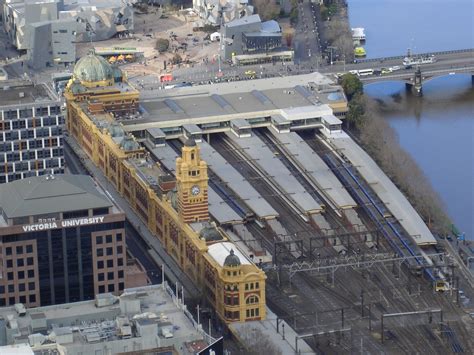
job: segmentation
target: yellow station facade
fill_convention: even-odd
[[[139,92],[128,83],[125,76],[118,68],[114,68],[103,58],[92,52],[79,60],[65,93],[67,105],[67,129],[96,166],[100,168],[119,193],[123,196],[185,273],[195,282],[223,320],[230,322],[265,319],[266,314],[265,297],[265,273],[239,251],[220,228],[209,221],[208,202],[208,183],[207,164],[200,157],[199,147],[191,138],[186,141],[182,150],[182,156],[176,160],[176,177],[171,177],[163,171],[157,162],[150,161],[150,153],[131,135],[126,133],[116,118],[126,113],[133,114],[139,108]],[[192,228],[193,222],[205,225],[199,232]],[[144,170],[146,175],[156,177],[153,184],[144,178]]]

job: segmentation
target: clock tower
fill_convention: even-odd
[[[176,159],[176,172],[178,199],[178,211],[181,218],[184,223],[200,222],[209,220],[208,203],[208,183],[207,166],[206,162],[200,159],[200,150],[193,138],[188,138],[182,149],[182,157]]]

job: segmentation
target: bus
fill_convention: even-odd
[[[372,75],[374,74],[374,70],[372,69],[361,69],[363,70],[358,70],[358,71],[357,75],[360,76],[365,76]]]

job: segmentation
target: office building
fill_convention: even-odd
[[[22,82],[4,81],[0,87],[0,184],[33,176],[64,173],[63,138],[64,114],[59,99],[44,85],[34,85],[28,82]]]
[[[32,177],[0,185],[0,266],[1,270],[0,287],[0,307],[21,303],[30,307],[42,305],[49,305],[93,299],[96,294],[105,292],[120,293],[125,287],[125,274],[127,265],[124,224],[125,216],[95,184],[91,177],[83,175],[47,175],[38,177]]]

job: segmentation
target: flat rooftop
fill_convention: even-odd
[[[332,110],[327,105],[334,102],[328,99],[328,93],[323,93],[310,89],[319,86],[327,87],[335,83],[318,73],[279,78],[273,78],[187,87],[173,89],[148,91],[144,90],[140,92],[142,114],[138,119],[122,121],[127,131],[139,130],[154,127],[162,128],[180,126],[187,124],[200,124],[213,122],[228,121],[234,119],[249,119],[281,114],[281,110],[289,110],[300,107],[311,106],[314,113],[320,116],[331,114]],[[339,90],[336,86],[331,92]]]
[[[186,342],[204,339],[202,335],[195,327],[193,323],[175,302],[169,292],[160,284],[125,290],[121,296],[117,297],[110,294],[102,294],[98,297],[103,304],[98,304],[95,300],[26,309],[26,315],[20,317],[13,306],[0,308],[0,317],[4,319],[7,324],[6,345],[12,344],[18,336],[25,343],[29,343],[28,336],[35,333],[49,333],[53,331],[57,334],[67,334],[72,335],[68,341],[56,340],[75,354],[75,349],[90,353],[96,353],[94,348],[110,347],[113,353],[121,352],[129,342],[128,348],[133,349],[133,344],[139,341],[142,349],[153,348],[157,346],[157,341],[163,346],[174,346],[177,350]],[[124,322],[134,328],[138,326],[157,325],[157,332],[155,337],[140,337],[135,330],[131,332],[131,337],[127,339],[120,337],[120,324]],[[164,338],[159,330],[164,327],[168,328],[172,334],[172,338]],[[16,329],[22,334],[15,337]]]
[[[7,184],[0,184],[0,208],[3,212],[6,218],[14,218],[48,214],[96,208],[106,208],[114,206],[112,202],[96,185],[92,178],[86,175],[47,175],[17,180]]]
[[[55,100],[51,95],[43,84],[34,86],[34,85],[26,83],[23,85],[16,86],[10,85],[8,81],[3,81],[5,82],[0,82],[0,109],[2,109],[2,106],[8,106],[26,104],[30,104],[40,102],[45,102]]]

